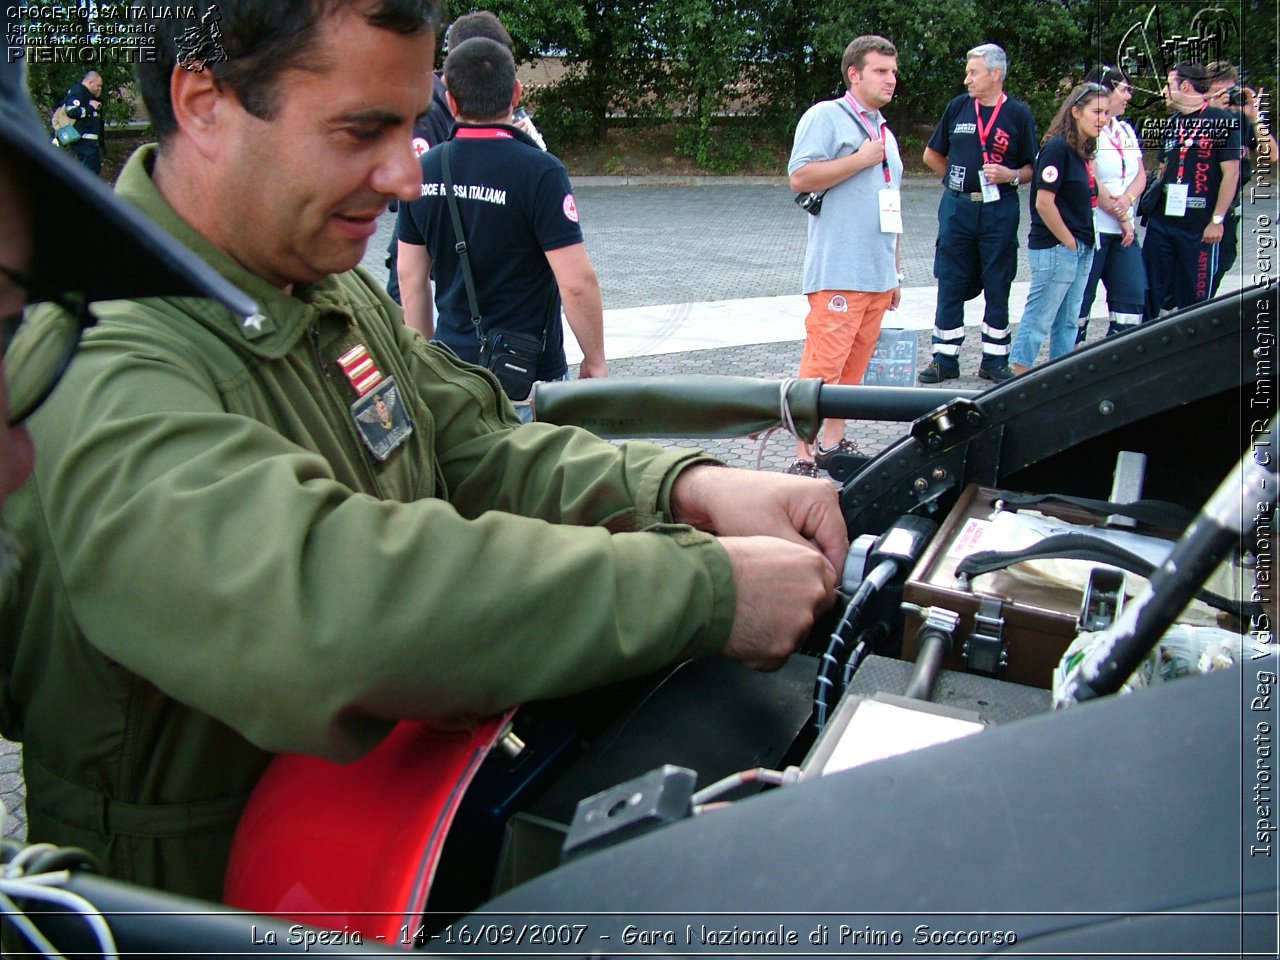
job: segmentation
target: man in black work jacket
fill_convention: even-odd
[[[1008,298],[1015,274],[1020,207],[1016,189],[1019,183],[1030,183],[1037,146],[1035,123],[1027,104],[1006,95],[1003,88],[1009,65],[1005,50],[989,42],[967,52],[965,84],[968,92],[950,101],[924,152],[923,162],[943,180],[934,268],[938,287],[932,343],[933,360],[917,377],[924,384],[959,378],[959,355],[964,336],[964,303],[981,290],[986,301],[982,326],[982,356],[978,376],[998,383],[1013,376],[1007,361],[1010,344]]]
[[[79,162],[96,175],[101,171],[101,147],[103,132],[103,122],[101,111],[102,76],[91,69],[81,80],[67,91],[63,103],[67,116],[74,121],[74,126],[81,136],[71,145],[71,150]]]

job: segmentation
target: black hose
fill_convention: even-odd
[[[908,698],[929,701],[943,660],[952,647],[952,637],[949,633],[926,624],[921,630],[920,639],[920,647],[915,666],[904,695]]]

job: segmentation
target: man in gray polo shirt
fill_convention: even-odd
[[[842,97],[813,105],[799,120],[788,169],[792,189],[809,202],[803,204],[810,214],[803,283],[810,307],[806,320],[806,341],[800,365],[799,377],[820,377],[827,383],[858,384],[866,373],[886,309],[897,309],[900,299],[901,178],[903,169],[897,142],[880,111],[892,98],[897,81],[897,49],[885,38],[868,35],[852,40],[842,58],[842,77],[848,89]],[[844,437],[844,420],[825,420],[816,452],[800,441],[796,460],[786,472],[812,476],[837,452],[852,450],[853,444]]]

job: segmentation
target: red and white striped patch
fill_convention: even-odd
[[[359,344],[338,358],[337,363],[356,391],[358,396],[362,397],[372,390],[384,379],[364,344]]]

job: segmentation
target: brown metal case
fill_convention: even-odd
[[[1006,494],[991,488],[972,485],[966,488],[920,560],[904,588],[903,600],[921,607],[940,606],[961,616],[955,646],[943,665],[952,670],[966,670],[963,647],[972,637],[976,614],[984,597],[999,600],[1003,636],[1008,662],[1000,676],[1008,681],[1049,689],[1053,671],[1078,630],[1077,624],[1086,583],[1071,588],[1033,581],[1007,569],[975,577],[969,590],[958,584],[954,572],[958,561],[969,552],[964,542],[972,528],[970,521],[987,519],[994,511],[994,503]],[[1042,504],[1035,508],[1041,513],[1074,523],[1097,525],[1099,518],[1071,506]],[[903,644],[903,658],[913,660],[917,657],[919,617],[908,616]]]

